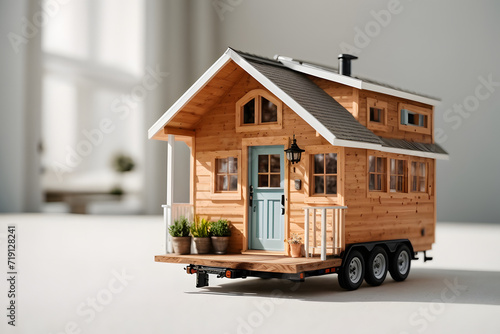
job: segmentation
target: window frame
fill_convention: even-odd
[[[387,174],[388,176],[388,166],[387,164],[388,158],[384,156],[374,155],[368,155],[367,162],[367,171],[368,191],[372,193],[386,193],[388,189],[387,181],[388,179]],[[381,189],[370,189],[370,177],[371,175],[380,176],[380,183]],[[373,172],[370,171],[370,157],[374,156],[376,162],[375,167],[375,171]],[[383,165],[384,169],[382,172],[378,172],[377,168],[378,166],[378,159],[382,159],[382,167]]]
[[[366,119],[367,127],[372,130],[387,131],[388,129],[388,103],[377,99],[367,97],[367,105],[366,112],[367,110],[367,115]],[[382,109],[381,122],[371,121],[370,116],[371,113],[370,110],[372,108]]]
[[[409,188],[409,192],[414,193],[419,193],[421,194],[430,192],[429,191],[429,185],[428,181],[429,173],[429,164],[425,161],[418,160],[412,159],[414,160],[410,160],[409,173],[409,181],[411,181],[408,188]],[[425,167],[425,176],[423,176],[423,177],[425,181],[425,191],[415,190],[413,190],[413,178],[417,176],[417,185],[418,189],[420,189],[419,184],[420,178],[422,178],[419,171],[420,169],[420,164],[423,164]],[[413,163],[417,164],[418,168],[416,168],[417,173],[416,174],[418,175],[413,175],[412,171],[412,167]]]
[[[432,109],[425,108],[411,104],[405,103],[398,103],[398,129],[404,131],[419,133],[426,134],[430,135],[432,130]],[[426,122],[425,126],[416,125],[408,124],[402,124],[402,113],[404,109],[416,115],[421,115],[426,118]]]
[[[338,180],[338,174],[339,170],[338,165],[338,154],[334,152],[328,152],[326,153],[320,153],[310,154],[309,157],[311,160],[310,164],[311,168],[311,186],[310,188],[311,196],[321,197],[325,196],[337,196],[338,192],[338,181],[336,186],[337,190],[335,194],[330,194],[326,193],[326,176],[335,176],[337,180]],[[335,174],[330,173],[326,173],[326,161],[325,156],[328,154],[336,154],[336,164],[337,164],[336,168],[337,170]],[[320,154],[324,156],[323,173],[315,173],[315,156]],[[323,193],[315,193],[315,176],[324,176],[324,189]]]
[[[417,197],[423,195],[433,196],[431,184],[430,186],[431,175],[432,159],[414,156],[390,153],[370,150],[368,150],[366,157],[366,192],[368,197],[376,198],[382,196],[392,198],[398,198]],[[384,158],[386,158],[386,191],[376,190],[369,190],[369,157],[374,156]],[[400,192],[390,190],[390,177],[391,176],[390,163],[391,159],[404,161],[404,191]],[[426,167],[425,184],[425,192],[416,191],[412,191],[412,179],[411,166],[412,162],[424,163]],[[434,169],[432,173],[436,173]]]
[[[407,165],[409,161],[406,159],[397,158],[393,157],[388,157],[389,161],[388,165],[389,169],[388,171],[389,181],[389,187],[388,192],[393,193],[407,193],[408,191],[408,167]],[[403,174],[398,174],[397,169],[397,161],[402,161],[403,163]],[[397,181],[400,176],[402,176],[403,180],[402,191],[398,191],[397,188],[398,181]],[[391,179],[393,176],[396,177],[396,188],[394,191],[391,187]],[[394,174],[392,173],[391,166],[391,162],[392,160],[396,161],[396,173]]]
[[[282,129],[282,121],[283,105],[280,100],[268,92],[262,89],[254,89],[246,94],[236,102],[236,110],[235,108],[236,120],[235,127],[237,132]],[[277,106],[277,122],[261,122],[262,111],[261,100],[261,96]],[[243,108],[251,99],[255,99],[255,123],[247,124],[243,124]]]
[[[344,147],[337,147],[330,145],[315,145],[313,146],[308,146],[304,147],[305,151],[303,155],[304,167],[304,180],[303,185],[304,199],[304,203],[309,203],[339,205],[343,205],[344,183]],[[314,194],[314,174],[313,170],[314,166],[313,161],[315,154],[327,154],[330,153],[337,153],[337,194]]]
[[[211,197],[212,199],[221,200],[241,200],[242,178],[242,171],[241,150],[232,150],[230,151],[219,151],[211,152],[211,168],[210,172],[211,186],[210,184]],[[238,169],[237,177],[238,183],[236,191],[217,191],[217,159],[223,159],[231,157],[237,159],[237,171]]]

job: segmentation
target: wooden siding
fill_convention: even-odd
[[[349,111],[350,111],[359,122],[367,127],[367,99],[372,98],[387,103],[387,123],[386,131],[370,129],[377,135],[389,138],[403,139],[416,142],[429,143],[433,143],[433,125],[434,121],[433,116],[433,107],[422,103],[365,90],[361,90],[323,79],[310,76],[309,78],[316,83],[319,87],[323,89]],[[399,113],[398,106],[399,103],[410,104],[430,111],[430,135],[416,132],[405,131],[399,129],[398,117]]]
[[[244,74],[238,83],[234,85],[228,93],[221,99],[217,105],[207,112],[195,130],[196,136],[196,172],[195,181],[197,185],[196,192],[196,210],[198,214],[213,220],[224,218],[229,219],[235,228],[230,243],[229,252],[235,253],[244,249],[244,224],[243,217],[246,209],[244,195],[242,200],[218,200],[213,198],[210,193],[211,185],[211,151],[242,150],[242,141],[247,139],[262,138],[262,145],[283,145],[283,138],[288,138],[295,134],[298,142],[301,147],[313,145],[328,145],[327,141],[320,136],[316,136],[316,131],[287,106],[283,105],[282,129],[240,132],[236,132],[235,126],[236,114],[236,102],[247,93],[254,89],[266,89],[248,74]],[[293,203],[287,213],[291,223],[291,232],[297,232],[303,234],[304,214],[302,209],[304,201],[303,190],[297,192],[289,181],[290,194],[287,203]],[[290,169],[290,179],[304,179],[304,160]],[[279,142],[265,139],[270,137],[280,138]],[[241,188],[245,195],[246,187]],[[240,165],[243,170],[248,167]],[[289,168],[287,162],[285,169]],[[243,186],[247,181],[243,180]]]
[[[295,134],[298,145],[306,151],[301,162],[292,166],[286,163],[285,167],[288,192],[284,192],[287,198],[286,214],[289,224],[286,228],[286,232],[304,234],[304,206],[347,205],[346,226],[346,244],[350,243],[403,238],[409,238],[417,251],[430,249],[434,239],[435,215],[435,201],[434,190],[435,170],[434,160],[427,159],[429,170],[428,182],[431,190],[428,194],[391,195],[390,193],[377,196],[367,193],[367,151],[362,149],[339,149],[338,158],[341,172],[338,176],[340,183],[337,198],[311,199],[304,193],[308,188],[305,184],[308,178],[306,167],[310,155],[323,145],[330,145],[317,132],[287,106],[283,105],[282,129],[237,132],[235,127],[236,113],[236,102],[252,89],[266,89],[245,72],[239,79],[200,119],[194,128],[196,141],[195,196],[196,214],[212,220],[223,218],[229,219],[234,226],[228,252],[237,253],[246,249],[246,204],[247,180],[246,167],[247,159],[243,156],[247,148],[243,142],[252,142],[264,145],[282,145],[283,141]],[[240,151],[242,156],[239,166],[242,176],[241,199],[225,200],[215,198],[211,192],[213,151]],[[366,124],[366,97],[383,98],[377,94],[373,94],[337,84],[326,84],[320,80],[314,81],[334,97],[357,117],[362,124]],[[389,114],[389,127],[395,134],[387,133],[379,134],[385,136],[430,142],[432,138],[410,133],[398,133],[396,108],[397,103],[405,100],[383,96],[394,114]],[[301,190],[295,190],[294,183],[295,179],[302,180]],[[424,228],[425,235],[421,236]]]
[[[434,182],[435,170],[434,159],[424,159],[428,164],[428,175],[429,193],[412,193],[404,194],[382,193],[368,193],[367,168],[367,158],[368,150],[345,148],[345,169],[350,172],[346,173],[345,192],[345,205],[349,207],[346,213],[346,244],[350,243],[407,238],[411,241],[416,251],[429,250],[435,239],[435,205]],[[425,235],[422,235],[422,229],[425,229]]]

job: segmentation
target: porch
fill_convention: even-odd
[[[282,255],[264,255],[242,254],[237,254],[215,255],[211,254],[203,255],[196,254],[186,255],[166,254],[155,256],[155,262],[161,262],[198,265],[212,267],[227,268],[254,271],[284,273],[298,273],[315,270],[325,269],[340,266],[343,261],[339,258],[330,258],[322,261],[320,257],[294,258]]]

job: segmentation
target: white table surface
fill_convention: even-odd
[[[297,284],[282,280],[263,280],[254,278],[234,280],[210,278],[210,288],[195,289],[195,276],[185,275],[182,265],[155,263],[153,256],[162,253],[161,216],[104,216],[23,214],[19,215],[0,215],[0,268],[6,277],[6,238],[8,225],[15,224],[17,231],[17,267],[18,271],[16,327],[8,326],[6,315],[1,316],[0,333],[160,333],[311,333],[315,332],[372,333],[500,333],[500,225],[438,223],[436,243],[431,255],[435,258],[432,262],[413,261],[410,276],[405,282],[397,283],[390,278],[380,287],[370,287],[365,284],[357,291],[347,292],[339,288],[335,274],[307,279],[305,283]],[[7,305],[7,281],[3,278],[0,282],[0,305]]]

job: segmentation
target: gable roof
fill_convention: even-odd
[[[307,72],[298,71],[282,61],[274,60],[256,56],[234,50],[229,48],[193,85],[190,89],[183,94],[172,106],[148,131],[149,138],[153,137],[164,128],[217,74],[222,68],[232,61],[240,67],[281,100],[310,125],[323,137],[333,145],[339,146],[363,148],[384,151],[397,151],[404,154],[437,158],[447,157],[444,152],[437,144],[432,144],[440,148],[434,153],[431,148],[422,150],[410,145],[401,143],[397,144],[393,142],[389,144],[358,122],[350,112],[307,77]],[[343,80],[357,79],[336,74]]]

